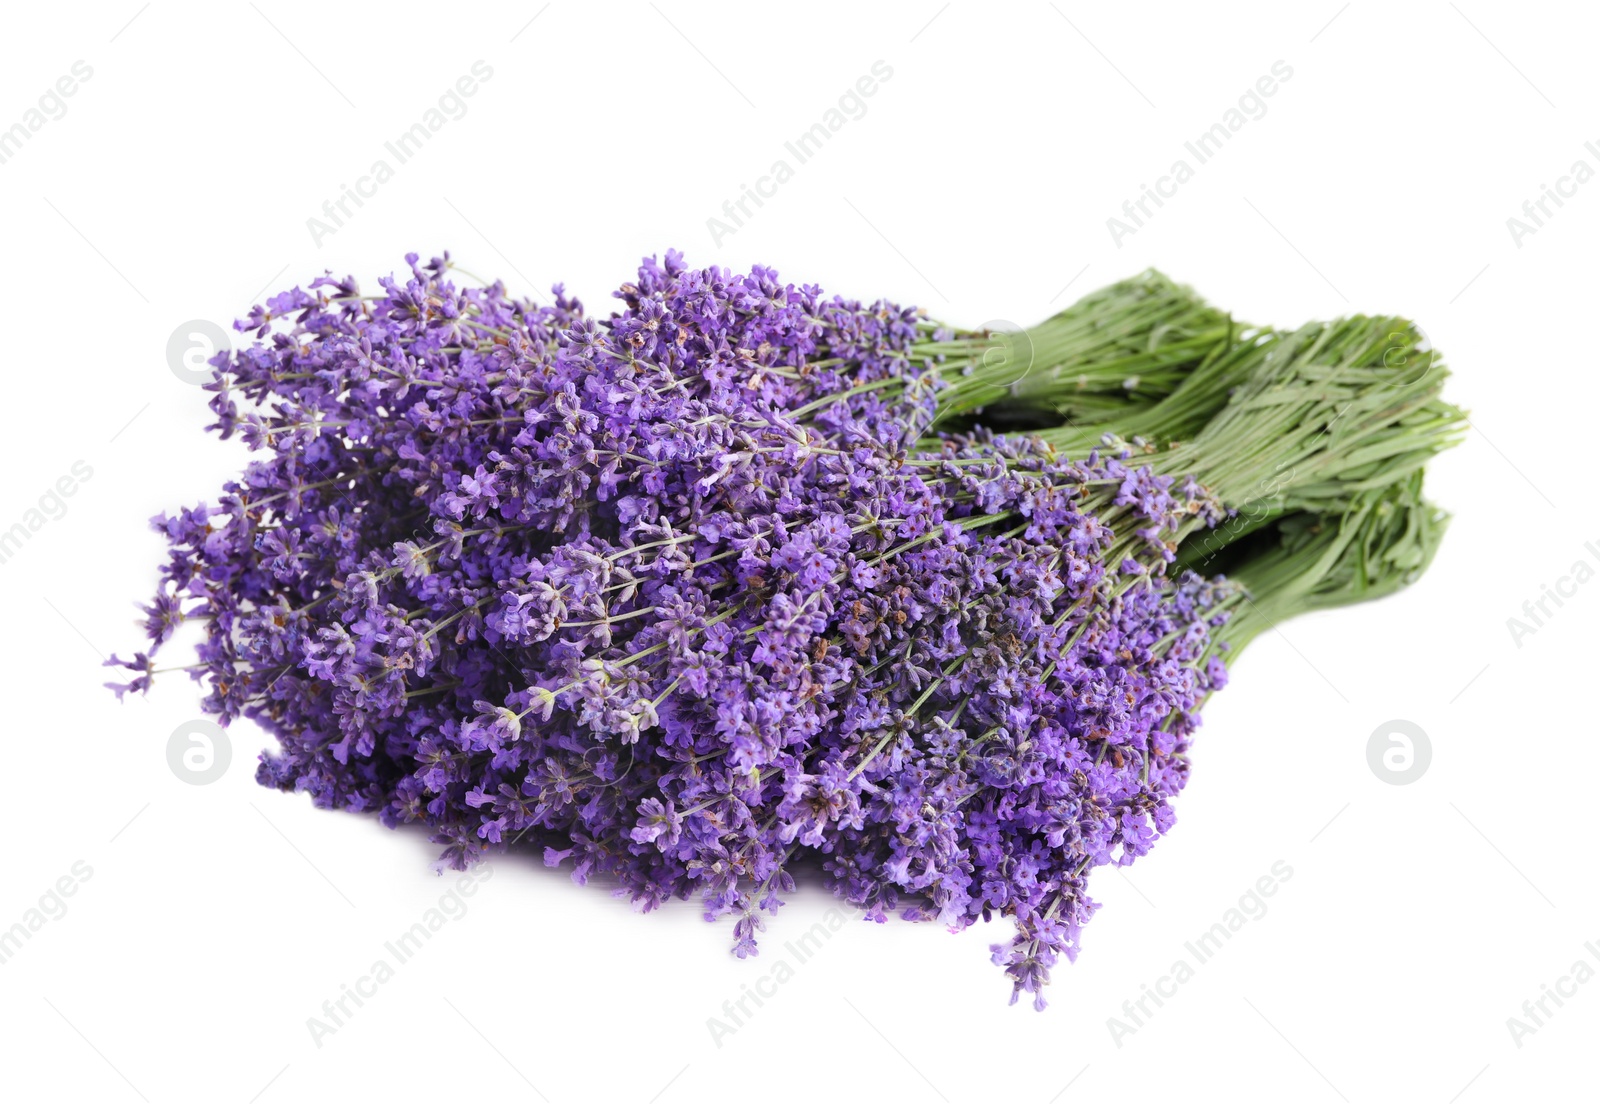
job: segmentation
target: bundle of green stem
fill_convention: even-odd
[[[941,356],[940,420],[978,413],[985,421],[1018,424],[1066,457],[1115,451],[1167,478],[1197,481],[1207,495],[1166,539],[1181,568],[1225,574],[1248,592],[1227,640],[1234,650],[1277,621],[1308,611],[1383,596],[1413,581],[1431,560],[1444,531],[1444,516],[1422,498],[1422,466],[1463,434],[1464,414],[1440,396],[1448,371],[1414,324],[1404,318],[1359,316],[1282,331],[1237,324],[1183,286],[1152,272],[1103,289],[1030,331],[1006,334],[980,333],[928,344],[927,352]],[[1140,542],[1131,525],[1132,509],[1111,504],[1115,489],[1088,489],[1130,554]],[[943,437],[929,437],[921,445],[932,455],[947,446]],[[1227,515],[1213,527],[1212,501]],[[1002,518],[983,521],[1003,531],[1011,522]]]
[[[789,414],[803,418],[859,393],[876,392],[887,400],[911,388],[933,390],[931,429],[969,420],[997,403],[1001,419],[1019,419],[1028,426],[1053,426],[1065,420],[1114,419],[1165,398],[1220,353],[1254,338],[1259,329],[1239,326],[1188,288],[1152,271],[1100,289],[1026,331],[991,328],[963,332],[924,318],[916,322],[918,338],[905,353],[918,371],[863,381],[842,392],[822,396]],[[838,366],[852,361],[848,352],[822,349],[812,368]]]

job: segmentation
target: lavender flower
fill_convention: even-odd
[[[1287,372],[1320,372],[1329,343],[1239,329],[1154,274],[1115,286],[1039,327],[1031,345],[1077,369],[1010,395],[1007,418],[1057,419],[1089,381],[1127,380],[1130,356],[1163,366],[1110,424],[1055,435],[1094,434],[1094,448],[1058,450],[1043,437],[955,427],[1005,390],[987,335],[956,335],[895,304],[854,302],[781,282],[772,270],[690,269],[671,251],[617,291],[624,310],[599,322],[558,287],[549,307],[454,283],[447,255],[381,282],[378,296],[326,277],[275,297],[237,326],[259,341],[214,359],[213,430],[242,437],[257,457],[216,502],[155,520],[171,549],[146,626],[153,654],[184,620],[204,624],[197,668],[209,713],[259,722],[281,747],[262,755],[258,781],[317,803],[429,827],[447,865],[461,868],[490,849],[537,848],[581,882],[602,874],[644,909],[697,894],[709,919],[733,915],[735,954],[748,956],[803,859],[819,861],[829,887],[871,919],[936,919],[955,929],[1001,914],[1017,928],[994,952],[1019,994],[1036,997],[1095,909],[1086,876],[1095,865],[1130,865],[1171,828],[1202,700],[1226,681],[1220,637],[1245,590],[1179,567],[1186,541],[1252,500],[1266,437],[1298,432],[1306,478],[1274,488],[1279,515],[1335,510],[1414,471],[1443,438],[1419,431],[1402,450],[1393,425],[1436,401],[1437,382],[1373,384],[1384,395],[1339,435],[1313,437],[1326,413],[1245,402]],[[1196,449],[1160,448],[1176,426],[1227,427]],[[1295,587],[1315,590],[1343,548],[1296,570]],[[118,690],[145,691],[154,666],[137,654]],[[1098,447],[1121,424],[1152,435]],[[1393,449],[1376,480],[1374,441]],[[1364,349],[1348,368],[1377,374]]]

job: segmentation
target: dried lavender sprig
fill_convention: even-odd
[[[217,707],[250,710],[280,734],[286,751],[264,767],[265,783],[312,792],[318,801],[428,822],[460,863],[494,843],[527,837],[587,872],[609,872],[646,906],[673,895],[704,894],[709,914],[736,913],[740,954],[752,952],[760,915],[789,885],[794,851],[824,847],[836,891],[877,918],[896,908],[965,925],[996,909],[1017,919],[1022,943],[1001,957],[1019,990],[1035,993],[1092,910],[1082,880],[1093,863],[1129,863],[1169,826],[1198,696],[1220,681],[1220,665],[1194,666],[1235,594],[1196,580],[1125,571],[1108,543],[1147,542],[1145,565],[1165,561],[1168,519],[1185,516],[1149,470],[1080,468],[987,438],[938,463],[925,481],[891,448],[936,407],[936,383],[904,352],[917,333],[901,312],[807,302],[828,341],[793,327],[792,299],[764,273],[734,280],[676,270],[647,267],[607,338],[564,303],[535,315],[496,292],[458,297],[420,269],[368,314],[339,316],[299,296],[307,339],[243,366],[247,389],[307,408],[245,429],[278,456],[241,487],[226,522],[204,510],[163,524],[176,541],[171,579],[205,596]],[[702,637],[742,650],[759,641],[761,682],[719,662],[719,711],[782,692],[771,717],[748,718],[753,748],[691,723],[683,693]],[[608,591],[621,568],[609,538],[626,536],[625,560],[660,555],[620,581],[630,632],[613,645],[610,618],[571,620],[565,582],[590,574]],[[859,543],[878,577],[855,582],[855,626],[813,625],[811,605],[840,581],[811,559],[853,554]],[[669,424],[654,402],[704,375],[720,408],[668,432],[587,442],[599,424],[610,434]],[[769,755],[760,729],[784,730],[822,698],[855,716],[849,729]],[[686,544],[672,536],[711,520],[665,513],[732,488],[734,512]],[[949,530],[929,530],[902,507],[850,521],[869,493],[945,515]],[[853,350],[888,384],[837,399]],[[805,419],[826,446],[764,403],[834,396]],[[515,690],[549,669],[567,674],[571,701]],[[1056,545],[1077,547],[1092,574],[1062,589]],[[1151,536],[1112,535],[1100,507],[1147,518]],[[432,515],[439,539],[400,542],[419,503]],[[606,491],[605,480],[666,482],[646,499]],[[809,509],[772,512],[759,491],[771,483]],[[527,411],[555,427],[511,437],[510,411]],[[510,473],[495,455],[538,448],[534,469]],[[1022,541],[1019,496],[1035,497],[1025,517],[1050,543]],[[174,605],[158,599],[151,634],[164,637]],[[353,522],[340,518],[334,487],[359,500]],[[747,600],[715,614],[730,580]],[[1050,862],[1024,878],[1018,862],[1039,853]],[[731,534],[738,559],[710,553]],[[1038,780],[1060,781],[1062,793],[1036,795]],[[726,315],[722,287],[749,317]],[[806,392],[797,363],[820,377]],[[385,348],[351,348],[361,334]],[[300,458],[322,464],[307,481]]]

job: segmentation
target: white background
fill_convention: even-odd
[[[1592,466],[1598,183],[1590,182],[1519,246],[1505,222],[1600,140],[1593,11],[1561,4],[1097,4],[713,5],[170,3],[102,6],[31,5],[10,13],[0,77],[0,127],[16,122],[79,59],[94,75],[0,171],[6,388],[0,530],[18,521],[77,460],[94,475],[0,572],[5,614],[6,862],[0,928],[17,921],[80,859],[94,874],[0,971],[0,1094],[11,1102],[262,1104],[350,1102],[682,1103],[850,1100],[1481,1104],[1590,1099],[1600,983],[1589,982],[1518,1046],[1506,1021],[1583,959],[1599,970],[1600,896],[1593,878],[1594,646],[1600,583],[1588,583],[1519,647],[1506,621],[1581,560],[1600,568]],[[1448,395],[1473,410],[1473,434],[1432,469],[1431,494],[1457,517],[1435,567],[1415,589],[1383,603],[1302,620],[1257,641],[1208,710],[1175,832],[1125,876],[1102,869],[1080,963],[1058,971],[1047,1013],[1006,1006],[1007,984],[986,954],[1005,929],[848,923],[733,1035],[714,1042],[708,1024],[832,906],[812,888],[773,920],[760,961],[734,961],[726,931],[683,904],[650,916],[526,861],[501,861],[469,907],[320,1047],[306,1025],[445,892],[428,842],[252,783],[259,732],[236,726],[230,771],[202,788],[168,770],[167,737],[197,715],[195,688],[176,673],[122,707],[100,687],[104,654],[140,647],[133,601],[150,593],[162,548],[146,518],[213,495],[244,455],[203,435],[206,395],[168,370],[167,339],[187,319],[232,322],[259,296],[330,269],[371,283],[413,249],[538,293],[560,278],[600,314],[641,257],[676,245],[693,264],[775,264],[788,279],[919,304],[956,324],[1039,320],[1088,290],[1154,264],[1246,319],[1284,325],[1361,310],[1415,315],[1455,369]],[[1294,77],[1145,227],[1116,246],[1105,223],[1281,59]],[[306,224],[479,59],[494,69],[467,108],[320,246]],[[894,72],[850,123],[735,234],[715,244],[706,223],[880,59]],[[1137,1032],[1115,1043],[1107,1024],[1280,859],[1293,879]],[[1432,762],[1418,783],[1396,787],[1368,768],[1368,737],[1390,719],[1412,720],[1431,737]]]

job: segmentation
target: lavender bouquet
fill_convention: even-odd
[[[736,954],[754,955],[764,918],[809,870],[869,919],[938,920],[955,929],[1002,914],[1015,930],[993,956],[1038,1007],[1053,964],[1076,955],[1094,865],[1134,863],[1171,827],[1203,701],[1226,682],[1225,658],[1279,619],[1394,591],[1427,567],[1444,520],[1420,495],[1423,462],[1456,439],[1461,414],[1438,398],[1445,371],[1436,359],[1392,356],[1424,345],[1405,320],[1356,318],[1284,331],[1241,324],[1154,272],[1106,288],[1025,333],[960,332],[884,300],[866,304],[781,282],[772,270],[691,269],[672,251],[615,292],[622,310],[597,320],[559,287],[542,307],[433,259],[365,295],[355,281],[323,277],[274,297],[237,325],[257,342],[213,359],[213,430],[243,439],[259,457],[215,501],[154,519],[171,550],[145,624],[151,642],[117,692],[149,688],[156,652],[186,622],[202,630],[193,675],[217,719],[251,718],[277,739],[256,772],[261,784],[430,830],[448,866],[463,867],[490,850],[540,849],[546,864],[610,883],[644,909],[698,895],[709,919],[731,916]]]

